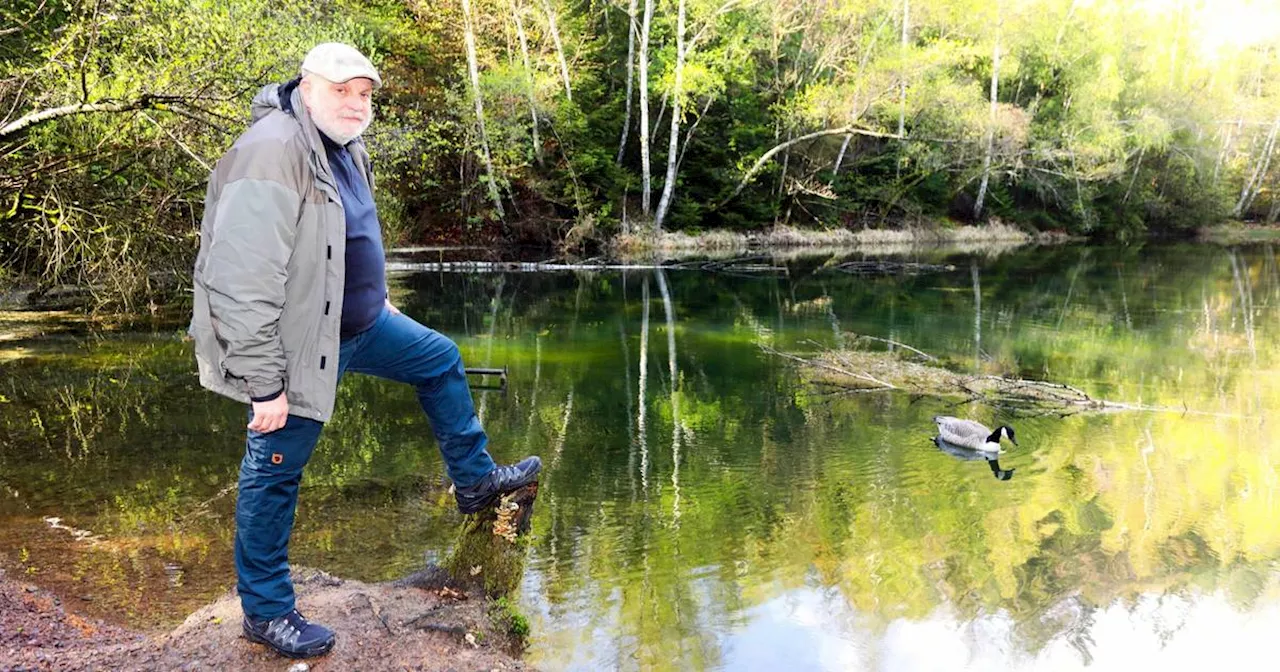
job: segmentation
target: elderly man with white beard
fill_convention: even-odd
[[[248,405],[247,442],[240,469],[236,512],[235,561],[245,637],[292,658],[325,655],[335,644],[332,630],[306,620],[296,609],[288,562],[288,547],[303,470],[334,407],[338,382],[348,370],[412,384],[436,437],[460,512],[473,513],[536,479],[542,463],[535,455],[509,466],[496,466],[487,449],[488,439],[477,418],[457,344],[399,312],[388,300],[382,239],[374,200],[372,167],[361,136],[372,120],[372,95],[383,82],[370,61],[355,48],[335,42],[315,46],[304,58],[299,79],[264,87],[253,100],[252,124],[219,161],[209,179],[194,278],[194,307],[190,329],[202,386]]]

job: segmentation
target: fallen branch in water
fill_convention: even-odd
[[[866,335],[857,335],[856,338],[876,341],[881,342],[908,350],[921,356],[930,361],[937,361],[936,357],[910,346],[895,340],[882,338]]]
[[[885,275],[919,275],[924,273],[947,272],[956,270],[956,266],[948,264],[944,265],[884,260],[862,260],[845,262],[833,267],[838,271],[849,274],[862,276]]]
[[[645,263],[609,262],[597,260],[586,260],[579,262],[558,262],[552,261],[530,262],[484,261],[415,261],[392,259],[387,262],[387,271],[395,273],[408,272],[514,273],[521,272],[539,273],[575,271],[599,272],[661,270],[669,271],[684,270],[742,274],[785,274],[787,270],[785,266],[774,264],[764,257],[756,256],[724,260],[705,260],[669,263]]]
[[[809,360],[793,355],[780,352],[762,344],[761,349],[770,354],[802,363],[807,365],[821,368],[868,382],[876,383],[877,388],[858,388],[857,392],[900,389],[893,385],[877,379],[867,374],[861,374],[841,368],[816,360]]]
[[[1131,411],[1173,413],[1235,419],[1250,417],[1238,414],[1194,410],[1186,406],[1176,407],[1096,399],[1081,389],[1061,383],[986,375],[964,375],[936,365],[905,361],[896,352],[849,350],[841,351],[828,350],[809,358],[781,352],[762,345],[763,351],[810,367],[813,382],[827,388],[822,394],[862,394],[889,391],[906,391],[918,396],[955,400],[953,406],[981,403],[1019,414],[1032,415],[1055,414],[1062,418],[1082,412],[1108,412]],[[905,344],[872,337],[861,337],[894,344],[936,363],[937,358]]]

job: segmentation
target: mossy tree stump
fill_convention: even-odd
[[[509,594],[519,586],[523,573],[527,544],[527,537],[539,483],[534,482],[502,497],[492,506],[477,513],[465,516],[454,550],[442,565],[454,584],[480,587],[489,597],[498,598]]]

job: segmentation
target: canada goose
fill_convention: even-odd
[[[939,438],[953,445],[986,452],[1001,452],[1000,440],[1002,436],[1007,437],[1016,447],[1015,431],[1007,425],[1001,425],[993,431],[979,422],[947,416],[935,416],[934,420],[937,425]]]

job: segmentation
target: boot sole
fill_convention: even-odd
[[[280,648],[267,639],[248,630],[244,630],[243,633],[246,638],[252,642],[264,645],[281,655],[293,659],[301,659],[317,657],[327,654],[333,647],[336,640],[330,640],[322,644],[298,651],[289,651]]]

